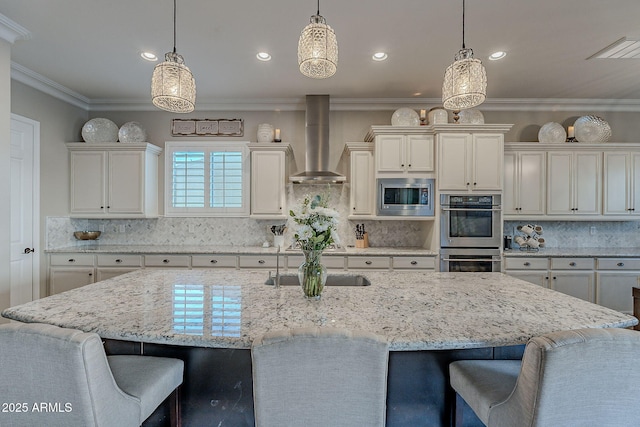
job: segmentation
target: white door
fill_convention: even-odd
[[[35,246],[39,241],[39,127],[39,123],[23,117],[11,114],[11,193],[10,198],[11,220],[11,279],[10,302],[11,306],[25,303],[39,298],[39,258],[40,248]]]

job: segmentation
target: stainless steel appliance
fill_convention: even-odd
[[[476,248],[442,248],[440,252],[440,271],[445,272],[501,272],[501,258],[500,249]]]
[[[381,178],[377,180],[378,193],[377,191],[377,214],[383,216],[434,216],[434,179],[418,178]]]
[[[441,232],[440,247],[490,248],[500,248],[502,242],[501,227],[501,195],[463,195],[441,194]]]

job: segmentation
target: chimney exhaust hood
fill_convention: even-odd
[[[342,183],[347,179],[344,176],[331,171],[328,169],[329,157],[329,95],[306,95],[306,139],[305,168],[303,172],[290,176],[289,181],[293,183],[315,184]]]

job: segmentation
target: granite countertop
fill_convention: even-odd
[[[505,256],[539,257],[640,257],[640,248],[636,247],[621,248],[595,248],[584,247],[580,248],[543,248],[536,252],[534,251],[522,251],[518,249],[504,251]]]
[[[207,270],[141,270],[4,310],[3,317],[25,322],[41,322],[96,332],[103,338],[200,347],[249,348],[254,339],[271,330],[303,326],[342,327],[367,330],[386,337],[393,351],[477,348],[523,344],[531,337],[559,330],[589,327],[628,327],[638,323],[634,317],[498,273],[368,272],[364,274],[373,284],[365,287],[327,286],[320,301],[307,301],[298,286],[265,286],[266,273],[254,271]],[[202,306],[186,315],[182,313],[187,292],[193,300],[189,303]]]
[[[120,253],[143,254],[235,254],[239,255],[244,254],[250,255],[261,254],[276,254],[277,250],[275,247],[247,246],[210,245],[212,246],[194,245],[103,245],[98,243],[89,243],[63,247],[46,249],[47,253],[67,253],[71,252],[90,253]],[[346,247],[333,250],[324,250],[323,256],[365,255],[378,256],[435,256],[438,252],[418,247],[373,247],[365,248]],[[287,250],[280,252],[285,255],[300,254],[300,250]]]

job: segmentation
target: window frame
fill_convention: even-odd
[[[249,141],[210,141],[165,141],[164,194],[164,217],[250,217],[250,151],[248,147]],[[238,208],[190,207],[172,207],[173,193],[173,154],[180,151],[205,152],[205,162],[210,162],[210,152],[240,152],[242,159],[242,207]],[[205,194],[210,192],[210,178],[205,175]]]

